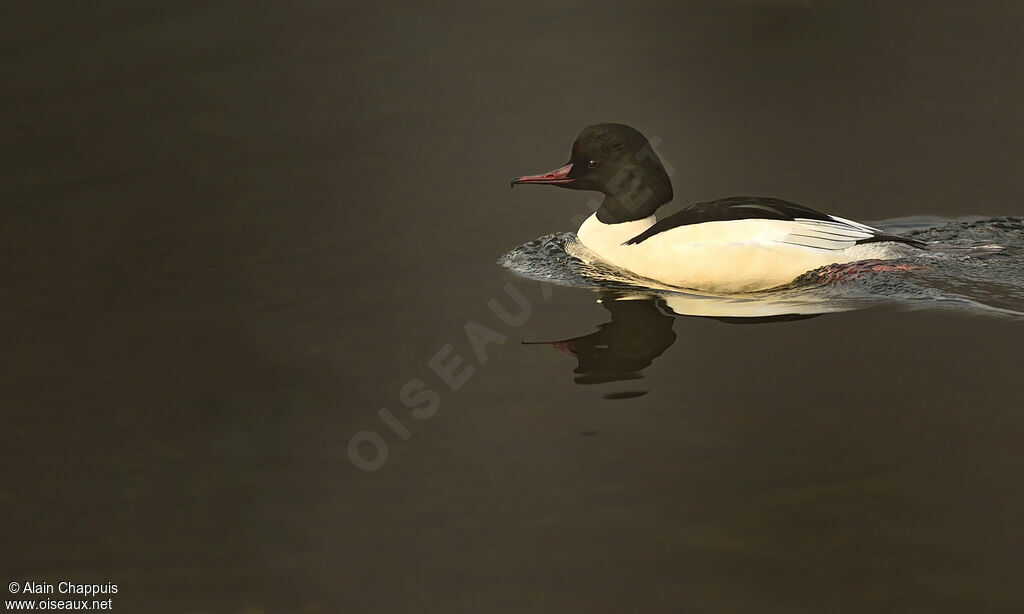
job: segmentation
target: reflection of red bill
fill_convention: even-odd
[[[576,339],[568,339],[570,340],[556,341],[552,342],[544,341],[522,341],[522,345],[549,345],[553,348],[574,357],[578,356],[573,345]]]
[[[887,263],[879,260],[869,260],[857,262],[831,265],[818,272],[818,276],[826,283],[836,283],[857,278],[865,274],[887,272],[907,272],[917,270],[929,270],[929,267],[915,265]]]

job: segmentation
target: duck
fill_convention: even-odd
[[[575,234],[587,257],[669,287],[715,293],[757,292],[782,287],[811,271],[837,264],[901,259],[928,248],[925,243],[778,198],[737,196],[692,204],[659,220],[655,212],[674,198],[670,176],[646,136],[626,124],[602,123],[585,127],[575,139],[568,163],[548,173],[515,177],[511,185],[550,185],[569,189],[595,191],[605,195],[595,213],[586,218]]]

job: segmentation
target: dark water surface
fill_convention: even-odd
[[[556,2],[435,7],[376,3],[14,3],[1,9],[0,240],[6,263],[0,278],[2,442],[0,580],[115,582],[121,612],[867,612],[1018,612],[1024,610],[1024,420],[1021,237],[1024,143],[1024,7],[1014,3],[739,2],[631,5]],[[494,262],[535,237],[575,230],[591,195],[543,188],[508,191],[509,178],[562,164],[579,128],[598,121],[628,122],[656,139],[681,204],[742,193],[773,196],[963,246],[1002,243],[1005,251],[799,290],[851,310],[754,324],[675,314],[666,298],[562,277],[544,285],[520,265],[555,266],[569,234]],[[382,467],[363,472],[350,460],[349,441],[362,430],[378,434],[388,451]],[[455,391],[434,371],[447,368],[468,379]],[[372,461],[376,448],[365,442],[355,451]]]

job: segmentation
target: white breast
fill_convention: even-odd
[[[625,245],[629,240],[652,226],[656,220],[653,216],[641,220],[617,224],[603,224],[594,214],[576,232],[580,242],[604,261],[631,272],[672,286],[715,292],[742,292],[762,290],[784,285],[806,272],[831,264],[862,260],[895,258],[904,254],[890,243],[872,243],[857,245],[856,241],[872,236],[872,228],[835,217],[835,221],[750,219],[712,222],[680,226],[657,234],[637,244]]]

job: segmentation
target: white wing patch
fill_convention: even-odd
[[[788,232],[781,242],[802,247],[835,251],[847,249],[856,245],[858,241],[869,239],[881,231],[866,225],[841,218],[832,216],[830,221],[799,218],[786,223]]]

